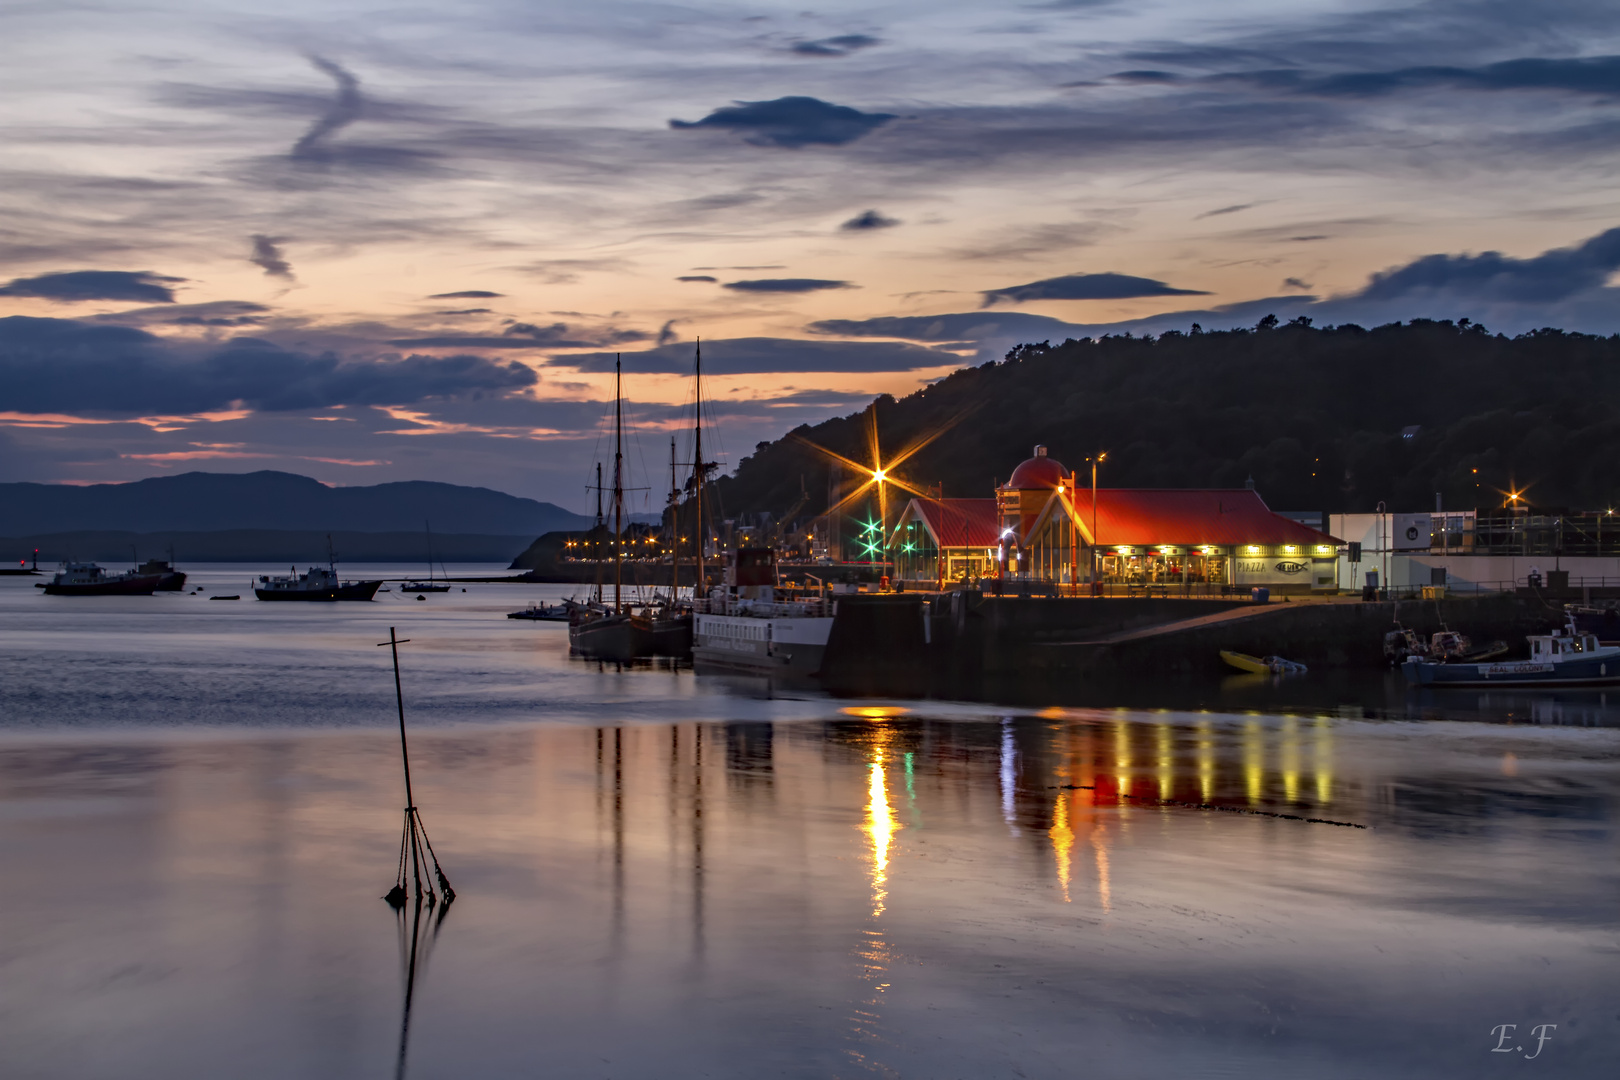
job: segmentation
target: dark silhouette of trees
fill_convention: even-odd
[[[1382,500],[1392,508],[1429,509],[1438,492],[1449,509],[1501,506],[1503,490],[1526,488],[1537,507],[1606,508],[1620,500],[1620,335],[1606,338],[1545,328],[1510,339],[1471,322],[1416,320],[1367,329],[1351,324],[1316,328],[1300,318],[1283,325],[1270,315],[1253,330],[1205,331],[1019,344],[1001,361],[962,370],[899,401],[886,395],[873,403],[886,455],[957,417],[966,418],[904,465],[900,471],[918,486],[942,484],[946,496],[984,496],[1040,443],[1072,469],[1099,450],[1109,453],[1100,478],[1106,486],[1239,487],[1251,476],[1270,505],[1278,509],[1368,511]],[[798,499],[801,474],[813,493],[826,488],[828,462],[795,438],[759,445],[718,488],[726,511],[781,511]],[[857,460],[865,460],[865,421],[859,413],[792,433]],[[807,513],[823,508],[814,494]]]

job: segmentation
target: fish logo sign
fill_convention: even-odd
[[[1307,565],[1296,561],[1282,561],[1275,564],[1275,568],[1278,572],[1291,575],[1303,572],[1308,569]]]

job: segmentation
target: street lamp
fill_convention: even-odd
[[[1091,578],[1093,595],[1100,595],[1100,584],[1098,580],[1097,533],[1097,476],[1099,463],[1106,458],[1106,451],[1090,458],[1092,478],[1092,486]]]

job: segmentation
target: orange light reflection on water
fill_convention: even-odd
[[[1061,792],[1055,801],[1053,814],[1054,822],[1049,832],[1056,861],[1059,884],[1064,902],[1071,902],[1070,889],[1072,857],[1075,835],[1069,823],[1069,797]]]
[[[869,795],[865,820],[862,827],[870,842],[872,855],[871,883],[873,898],[873,917],[881,916],[885,908],[887,896],[887,870],[890,848],[894,834],[901,827],[889,802],[884,764],[884,750],[878,749],[870,766]]]

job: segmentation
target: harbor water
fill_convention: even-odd
[[[1382,674],[1102,690],[1045,705],[850,699],[662,662],[620,667],[568,657],[566,626],[502,617],[576,588],[472,583],[420,601],[391,589],[370,603],[258,604],[249,567],[191,567],[188,593],[126,598],[45,598],[27,577],[0,578],[0,841],[7,932],[0,947],[0,1073],[9,1078],[605,1077],[1384,1077],[1615,1076],[1620,1057],[1620,693],[1417,694]],[[417,926],[381,902],[396,873],[403,792],[387,639],[399,632],[417,806],[459,899]],[[344,576],[406,576],[412,568],[344,567]]]

